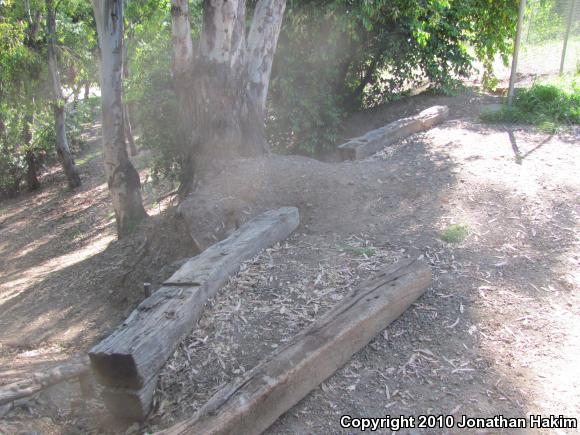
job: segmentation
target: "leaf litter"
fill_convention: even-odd
[[[154,410],[145,427],[150,431],[165,427],[191,414],[208,400],[218,390],[252,368],[277,347],[290,340],[299,332],[340,302],[356,285],[382,268],[399,260],[403,254],[388,247],[374,246],[363,233],[333,242],[318,236],[295,235],[271,248],[266,249],[252,259],[242,264],[239,271],[207,306],[195,330],[182,341],[161,372],[154,400]],[[331,392],[341,390],[348,392],[355,392],[360,377],[353,371],[345,374],[344,386],[327,382],[322,385],[323,391]]]

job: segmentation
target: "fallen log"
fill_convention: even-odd
[[[248,372],[238,381],[219,391],[193,417],[159,433],[165,435],[188,434],[259,434],[273,423],[280,416],[304,397],[313,389],[342,366],[357,352],[370,342],[373,337],[399,316],[424,292],[431,282],[430,268],[421,260],[405,260],[387,268],[373,279],[361,285],[336,307]]]
[[[365,158],[379,151],[386,146],[390,145],[413,134],[426,130],[444,121],[449,116],[449,108],[446,106],[434,106],[411,117],[403,118],[388,124],[381,128],[371,131],[360,137],[354,138],[343,144],[338,146],[339,154],[343,160],[356,160]]]
[[[0,406],[7,404],[16,400],[31,396],[51,386],[67,380],[80,377],[88,373],[90,369],[89,361],[87,357],[83,357],[70,360],[64,363],[58,365],[44,372],[32,373],[28,378],[6,385],[0,386]]]
[[[299,225],[298,208],[287,207],[264,213],[243,225],[226,239],[212,246],[197,256],[189,260],[166,281],[160,289],[144,300],[112,334],[90,350],[89,355],[94,375],[101,384],[119,389],[134,389],[133,397],[150,398],[148,386],[182,338],[192,330],[206,303],[227,281],[239,268],[241,263],[251,258],[261,250],[287,238]],[[116,414],[123,413],[123,409],[115,408]],[[148,409],[149,404],[143,403],[142,410]]]

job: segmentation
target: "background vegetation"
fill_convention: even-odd
[[[56,161],[54,124],[48,78],[47,54],[46,13],[44,2],[36,0],[24,1],[0,1],[0,197],[16,196],[24,186],[30,190],[39,187],[26,182],[26,172],[39,169]],[[69,0],[63,3],[57,12],[57,41],[62,83],[67,97],[67,127],[70,144],[74,151],[81,147],[80,124],[93,119],[93,104],[87,99],[84,104],[79,103],[83,89],[96,82],[96,66],[95,62],[96,42],[90,4],[81,0]]]
[[[289,0],[275,59],[269,97],[267,127],[270,140],[283,152],[318,154],[336,142],[342,121],[349,113],[393,100],[418,84],[429,84],[438,91],[448,92],[463,78],[470,74],[476,61],[484,65],[486,83],[492,82],[491,64],[498,55],[506,59],[511,47],[518,5],[512,0],[428,0],[422,3],[403,0],[322,0]],[[54,134],[50,119],[51,107],[47,88],[45,6],[42,0],[19,1],[5,0],[0,3],[0,147],[0,191],[5,195],[13,195],[23,188],[28,156],[41,165],[54,160]],[[177,109],[171,74],[170,2],[166,0],[128,0],[126,10],[127,73],[125,83],[125,97],[137,136],[137,147],[151,150],[154,176],[176,177],[184,154],[173,122]],[[57,5],[57,30],[59,65],[67,102],[69,141],[78,144],[79,124],[89,111],[77,102],[88,87],[98,84],[98,56],[94,20],[89,2],[81,0],[61,0]],[[201,1],[191,2],[192,30],[194,38],[199,34],[201,23]],[[32,23],[38,23],[37,33],[30,30]]]
[[[537,125],[543,130],[552,133],[572,124],[580,124],[580,74],[573,77],[567,77],[562,79],[545,82],[537,82],[527,89],[517,89],[512,107],[503,107],[500,111],[483,113],[482,119],[489,122],[499,122],[522,123]]]

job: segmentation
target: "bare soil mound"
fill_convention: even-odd
[[[203,249],[222,238],[246,221],[265,210],[286,206],[298,206],[301,216],[301,230],[307,233],[324,234],[361,232],[370,230],[385,219],[381,217],[381,210],[404,210],[404,205],[420,198],[433,202],[433,207],[437,208],[438,187],[451,179],[451,175],[441,173],[442,179],[433,179],[425,170],[434,165],[429,155],[423,153],[413,162],[385,164],[376,160],[357,162],[326,163],[300,156],[273,156],[256,159],[246,159],[233,162],[207,184],[202,186],[179,205],[179,214],[188,224],[192,236]]]

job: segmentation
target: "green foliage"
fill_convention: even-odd
[[[561,42],[562,32],[565,26],[565,18],[569,10],[569,1],[555,0],[533,0],[527,3],[525,20],[528,24],[529,28],[524,30],[525,43],[533,45],[541,44],[547,41],[557,39]]]
[[[57,163],[57,158],[55,147],[56,137],[54,117],[51,107],[37,107],[24,111],[4,107],[0,107],[3,125],[3,134],[0,134],[0,197],[17,195],[20,190],[20,185],[25,175],[27,168],[25,157],[28,152],[32,152],[38,165],[42,166]],[[94,119],[95,109],[94,102],[80,101],[74,111],[71,104],[67,106],[66,127],[70,146],[72,150],[77,152],[81,150],[84,144],[81,138],[82,125]],[[31,139],[27,144],[24,132],[27,122]]]
[[[448,243],[461,243],[467,236],[469,232],[467,226],[458,224],[452,224],[442,231],[440,235],[440,239]]]
[[[185,151],[177,128],[178,110],[171,70],[171,25],[170,4],[169,0],[139,0],[131,3],[127,11],[127,16],[131,23],[132,40],[129,46],[130,76],[125,83],[125,99],[133,110],[140,132],[138,143],[140,147],[150,150],[152,154],[152,173],[154,181],[161,177],[174,178],[179,174]],[[190,10],[193,38],[201,30],[201,3],[196,3]]]
[[[539,126],[543,130],[549,132],[556,132],[565,125],[580,124],[580,76],[566,80],[561,80],[550,83],[534,83],[529,89],[517,89],[512,108],[505,106],[497,112],[484,113],[480,116],[484,121],[489,122],[525,123]]]
[[[455,0],[430,0],[426,2],[379,0],[355,2],[351,0],[326,0],[318,2],[307,0],[289,0],[275,58],[269,93],[267,128],[271,140],[281,152],[317,154],[334,145],[340,137],[342,120],[351,112],[397,99],[413,85],[429,81],[435,89],[452,95],[457,89],[458,79],[469,74],[473,60],[477,59],[490,66],[497,53],[505,54],[509,51],[518,5],[511,0]],[[177,174],[184,154],[176,126],[178,110],[171,77],[170,3],[166,0],[137,0],[128,4],[126,15],[131,34],[129,53],[131,74],[126,83],[126,100],[130,102],[139,128],[139,146],[153,151],[153,177],[166,176],[172,177]],[[201,2],[194,2],[191,10],[194,41],[201,28]]]
[[[21,131],[22,119],[14,109],[2,105],[0,109],[2,112],[3,117],[0,121],[0,198],[3,196],[13,196],[18,193],[24,165],[24,156],[20,151],[18,145],[19,142],[18,137]]]
[[[47,68],[47,40],[45,30],[45,0],[31,0],[27,2],[6,0],[0,2],[0,196],[10,196],[18,194],[21,182],[30,163],[39,166],[56,162],[54,120]],[[57,54],[63,88],[68,99],[78,95],[83,84],[96,82],[96,39],[90,3],[83,0],[62,0],[57,3]],[[78,149],[82,144],[80,140],[81,124],[91,118],[94,106],[90,107],[82,103],[76,105],[61,101],[67,111],[67,134],[72,150]]]
[[[368,0],[357,2],[349,0],[329,0],[317,2],[295,0],[289,3],[278,45],[270,91],[270,115],[268,130],[275,143],[279,137],[290,138],[290,148],[314,155],[333,145],[339,136],[341,120],[352,111],[375,106],[395,99],[407,90],[420,83],[429,82],[434,89],[448,93],[455,91],[459,79],[468,75],[475,60],[481,61],[487,69],[486,81],[492,83],[491,66],[496,54],[509,54],[517,13],[517,2],[509,0],[472,0],[468,1],[432,0],[425,2],[411,2],[407,0]]]
[[[170,31],[166,28],[164,32],[148,33],[143,38],[150,38],[147,44],[135,44],[131,65],[131,75],[126,84],[126,101],[134,107],[137,123],[140,127],[139,146],[153,151],[153,170],[156,175],[172,175],[178,172],[179,150],[178,132],[174,125],[177,118],[177,102],[172,89]]]
[[[271,105],[268,126],[271,135],[285,134],[290,141],[286,141],[285,146],[292,152],[296,152],[296,148],[312,154],[318,151],[326,144],[331,144],[336,140],[340,123],[345,114],[342,107],[341,94],[345,73],[337,67],[346,56],[344,52],[347,39],[340,33],[331,31],[332,27],[341,25],[336,15],[325,16],[319,8],[313,7],[306,12],[296,14],[291,8],[287,13],[283,32],[280,38],[270,88]],[[344,68],[348,67],[347,61],[343,60]]]

